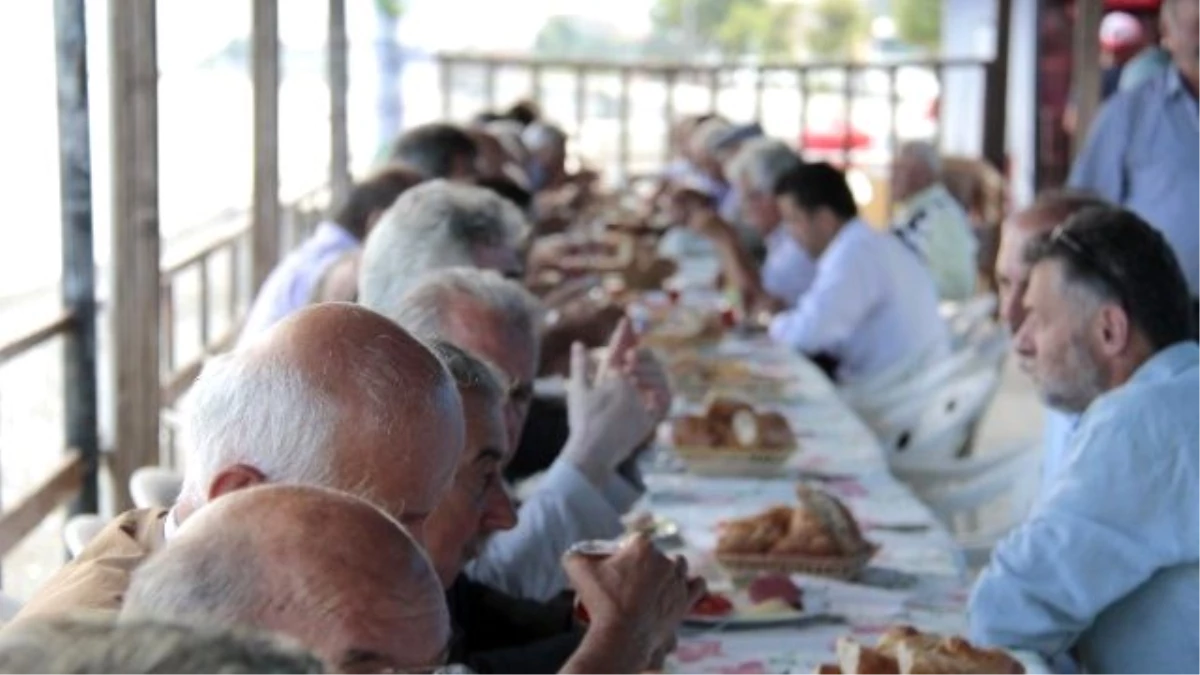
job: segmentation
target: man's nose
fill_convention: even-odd
[[[485,528],[489,531],[503,531],[512,529],[517,523],[517,516],[516,507],[508,492],[507,488],[501,481],[496,488],[492,490],[488,500],[485,515]]]

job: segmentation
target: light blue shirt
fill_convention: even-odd
[[[1164,49],[1158,46],[1145,48],[1122,68],[1118,85],[1118,91],[1125,91],[1133,89],[1149,79],[1159,77],[1171,67],[1172,61],[1170,54]]]
[[[970,606],[971,639],[987,645],[1030,650],[1056,660],[1075,648],[1085,670],[1100,673],[1195,673],[1200,671],[1200,508],[1200,422],[1196,413],[1200,403],[1200,349],[1195,342],[1184,342],[1165,349],[1143,364],[1126,384],[1098,398],[1085,410],[1060,470],[1044,501],[1035,506],[1030,518],[1000,542],[974,590]]]
[[[865,379],[920,356],[928,359],[950,353],[949,333],[939,311],[938,295],[931,273],[917,254],[893,234],[876,231],[856,218],[843,226],[816,263],[816,272],[811,286],[793,309],[776,315],[768,329],[773,340],[808,355],[827,353],[838,360],[837,378],[843,382]]]
[[[1109,200],[1135,212],[1163,233],[1179,260],[1192,295],[1196,296],[1200,269],[1200,202],[1197,198],[1197,187],[1200,183],[1200,110],[1195,99],[1184,87],[1178,69],[1172,67],[1134,89],[1116,94],[1102,107],[1093,125],[1086,145],[1076,160],[1069,179],[1070,187],[1090,190]]]
[[[314,291],[322,276],[332,264],[345,255],[361,247],[361,242],[338,224],[326,221],[319,224],[312,235],[289,254],[272,271],[256,296],[239,337],[239,343],[245,343],[280,320],[310,303]]]
[[[579,541],[615,539],[625,531],[620,519],[641,496],[641,490],[617,473],[610,475],[604,486],[598,489],[569,462],[560,458],[547,471],[531,496],[519,507],[517,523],[513,529],[498,533],[489,538],[478,557],[467,565],[466,572],[473,579],[517,597],[547,601],[569,587],[561,561],[569,547]]]
[[[785,225],[780,223],[765,239],[766,256],[760,271],[761,283],[766,292],[789,307],[794,306],[799,299],[810,287],[817,267],[806,251],[790,236]]]
[[[1044,415],[1043,456],[1039,500],[1044,500],[1058,475],[1069,447],[1071,436],[1079,424],[1080,415],[1050,408],[1046,408]]]

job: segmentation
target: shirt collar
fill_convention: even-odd
[[[1139,367],[1130,378],[1129,383],[1162,380],[1190,367],[1195,367],[1200,360],[1200,347],[1194,341],[1182,341],[1159,351]]]

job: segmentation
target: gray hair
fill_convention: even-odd
[[[903,144],[899,149],[899,153],[910,157],[919,161],[928,168],[936,180],[941,176],[942,170],[942,163],[941,156],[937,149],[930,143],[923,141],[910,141]]]
[[[534,122],[525,128],[520,136],[524,147],[531,151],[536,151],[560,145],[565,145],[567,141],[567,136],[559,127],[543,122]]]
[[[339,418],[339,404],[327,393],[312,384],[301,370],[279,354],[255,350],[236,352],[215,357],[207,363],[186,398],[182,437],[186,455],[186,471],[179,502],[198,506],[206,501],[206,491],[213,477],[224,468],[236,464],[249,464],[262,472],[269,480],[321,485],[332,480],[332,454],[326,451],[334,436]]]
[[[116,621],[112,617],[55,617],[24,621],[0,632],[0,673],[324,673],[321,661],[288,640],[248,629],[189,624],[158,619],[129,619]]]
[[[359,298],[361,304],[389,316],[388,309],[420,278],[431,271],[451,267],[474,265],[472,254],[475,248],[483,246],[505,246],[516,248],[524,238],[527,228],[527,220],[514,204],[493,192],[480,187],[435,180],[417,186],[407,191],[382,216],[365,242],[359,278]]]
[[[427,342],[430,349],[445,365],[453,377],[460,392],[480,395],[490,405],[503,403],[506,397],[505,378],[494,365],[443,339],[435,338]]]
[[[802,162],[800,156],[783,142],[773,138],[762,137],[748,140],[725,166],[726,174],[735,185],[740,181],[746,181],[757,191],[770,195],[774,193],[775,185],[782,176],[799,166]]]
[[[713,118],[705,121],[696,127],[688,141],[689,147],[693,152],[711,155],[715,154],[721,141],[725,138],[732,126],[728,121],[720,118]]]
[[[415,335],[427,338],[445,338],[452,298],[457,295],[470,297],[507,321],[507,329],[518,335],[525,336],[537,347],[543,318],[541,303],[519,283],[505,278],[492,271],[469,268],[455,268],[437,271],[423,279],[406,293],[386,316]]]

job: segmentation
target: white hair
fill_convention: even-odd
[[[910,141],[902,145],[900,149],[900,154],[908,156],[919,161],[926,166],[935,178],[940,177],[942,170],[942,163],[940,154],[932,144],[924,141]]]
[[[418,280],[429,272],[443,268],[474,265],[472,253],[479,246],[504,246],[516,248],[524,238],[528,223],[518,208],[508,200],[485,188],[436,180],[421,184],[407,191],[383,214],[365,242],[359,276],[359,302],[365,306],[390,316],[388,309]]]
[[[302,371],[278,354],[255,350],[217,356],[207,363],[184,401],[183,445],[186,455],[186,470],[179,501],[196,507],[206,501],[209,484],[219,471],[236,464],[247,464],[259,470],[269,482],[287,482],[318,485],[328,484],[332,478],[332,454],[328,450],[338,426],[339,406],[329,394],[311,383]]]
[[[430,349],[445,365],[454,379],[460,393],[471,393],[481,396],[488,406],[502,404],[506,396],[505,378],[496,367],[487,361],[445,340],[432,338],[428,343]]]
[[[769,195],[773,194],[776,184],[782,176],[801,165],[802,161],[799,155],[783,142],[773,138],[761,137],[748,140],[725,166],[726,175],[736,184],[740,181],[747,181],[755,190]]]
[[[565,145],[567,138],[566,134],[558,127],[544,122],[535,122],[525,127],[521,135],[521,140],[524,147],[531,151],[536,151],[561,145]]]
[[[290,640],[263,632],[238,627],[203,625],[159,619],[123,619],[96,616],[40,617],[5,628],[0,637],[0,673],[319,673],[324,672],[321,662]]]
[[[720,143],[732,126],[728,121],[720,118],[712,118],[703,122],[693,130],[688,142],[689,147],[694,153],[711,155],[715,154]]]
[[[470,297],[494,313],[506,318],[508,330],[530,341],[535,347],[539,347],[543,311],[540,302],[519,283],[505,278],[492,271],[472,268],[452,268],[438,271],[429,275],[408,291],[386,316],[414,334],[429,339],[444,339],[453,297],[459,295]]]

